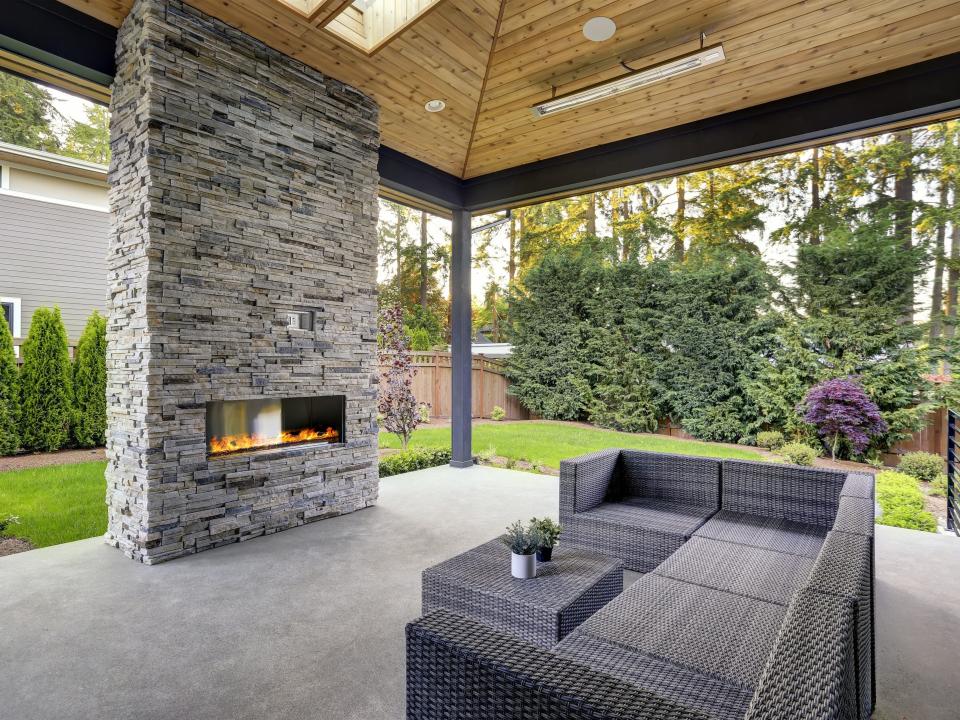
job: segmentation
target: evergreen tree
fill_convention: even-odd
[[[23,446],[30,449],[54,452],[64,446],[69,438],[72,399],[70,362],[67,337],[59,309],[38,308],[33,315],[28,335],[22,347],[23,363],[20,373],[21,421]]]
[[[54,152],[58,151],[59,143],[51,125],[51,118],[57,115],[50,93],[37,85],[5,72],[0,72],[0,141],[29,148]]]
[[[75,351],[73,372],[74,411],[72,429],[74,441],[81,447],[93,447],[105,444],[106,420],[106,319],[95,311],[89,318]]]
[[[98,105],[90,104],[85,107],[86,123],[77,121],[70,126],[61,152],[65,155],[96,163],[105,164],[109,163],[110,157],[110,133],[109,126],[110,118],[108,109]]]
[[[588,378],[591,368],[588,345],[593,329],[588,310],[603,276],[602,259],[593,247],[561,247],[548,255],[527,274],[522,288],[515,288],[509,299],[509,312],[513,325],[512,340],[515,349],[508,362],[507,373],[512,381],[510,391],[531,411],[547,419],[585,419],[591,400]]]
[[[0,312],[0,455],[10,455],[20,448],[19,409],[18,376],[12,336],[4,314]]]

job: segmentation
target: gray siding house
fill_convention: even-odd
[[[106,167],[42,152],[0,143],[0,306],[16,339],[26,336],[33,313],[39,306],[60,306],[71,344],[77,340],[90,313],[105,310],[107,287],[106,260],[109,225]]]

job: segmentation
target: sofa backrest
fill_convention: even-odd
[[[845,473],[830,470],[769,463],[731,460],[724,460],[722,470],[722,491],[721,508],[730,511],[832,527],[837,511],[842,488],[847,477]]]
[[[613,493],[623,496],[659,499],[717,509],[719,508],[721,479],[721,461],[716,459],[630,450],[622,450],[616,483],[612,489]]]

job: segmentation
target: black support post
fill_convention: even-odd
[[[452,408],[451,412],[452,450],[451,466],[461,468],[472,466],[472,361],[471,338],[472,333],[471,310],[471,214],[468,210],[458,209],[453,211],[452,232],[452,256],[450,280],[452,301],[451,316],[451,329]]]

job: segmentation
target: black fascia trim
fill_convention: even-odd
[[[378,166],[382,185],[411,196],[451,210],[462,207],[462,181],[457,177],[391,148],[381,145]]]
[[[117,34],[116,28],[54,0],[5,0],[0,20],[0,45],[11,51],[96,83],[109,85],[115,73],[115,50]]]
[[[800,143],[812,143],[840,134],[856,132],[946,111],[960,110],[960,53],[954,54],[671,128],[554,157],[464,180],[464,205],[472,211],[513,204],[545,196],[646,176],[667,174],[691,166],[716,163],[745,154],[769,151]]]

